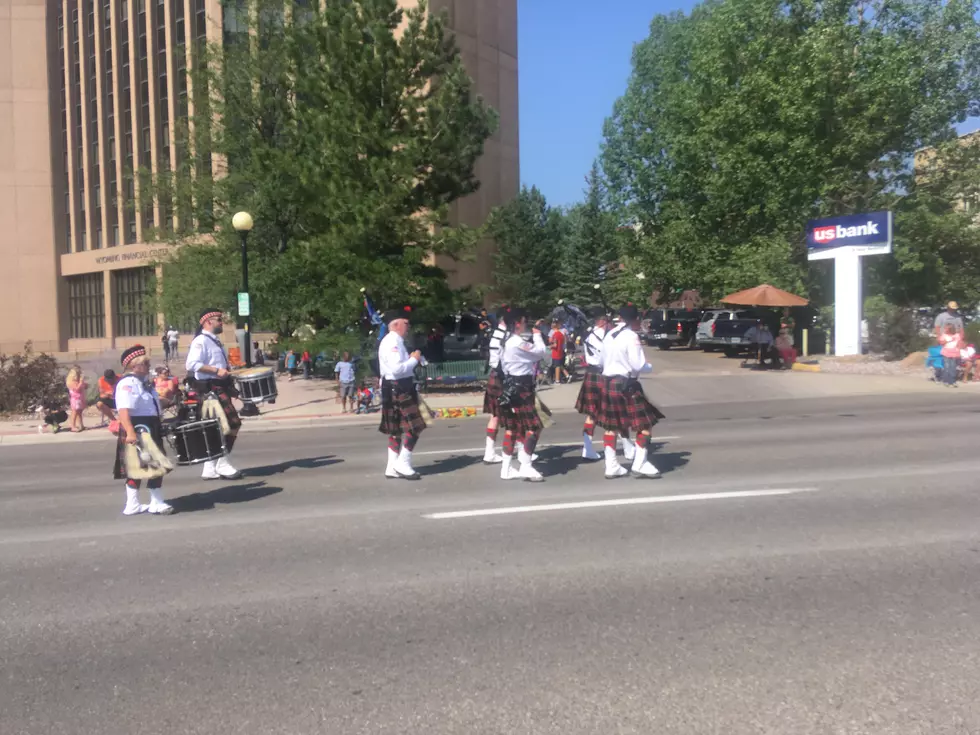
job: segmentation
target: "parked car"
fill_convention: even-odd
[[[696,332],[701,316],[701,312],[697,310],[675,309],[654,309],[646,313],[642,323],[644,340],[650,345],[654,345],[663,350],[667,350],[674,346],[696,346]]]
[[[477,360],[481,358],[481,340],[480,321],[478,315],[467,313],[458,313],[444,318],[440,324],[443,336],[440,354],[441,361]]]
[[[696,331],[696,341],[698,346],[702,347],[704,351],[709,352],[724,348],[727,343],[716,334],[718,323],[735,320],[746,319],[756,320],[760,315],[753,309],[739,309],[723,308],[706,310],[702,315]]]

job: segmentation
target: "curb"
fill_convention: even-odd
[[[794,362],[792,366],[792,370],[797,371],[818,373],[821,372],[821,368],[819,364],[807,364],[796,362]]]
[[[349,414],[312,414],[276,417],[243,417],[243,431],[262,433],[305,427],[335,427],[348,424],[353,425],[376,424],[380,419],[380,412],[365,415]],[[91,428],[77,435],[65,430],[56,434],[39,434],[35,431],[26,431],[4,434],[0,432],[0,447],[15,446],[105,441],[115,441],[116,437],[108,432],[107,428]],[[480,417],[482,410],[482,404],[478,406],[460,406],[437,408],[432,409],[435,419],[459,419]]]

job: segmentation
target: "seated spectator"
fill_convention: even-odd
[[[362,383],[361,387],[358,391],[358,405],[356,413],[369,413],[373,400],[373,390],[368,387],[366,383]]]
[[[784,366],[789,367],[793,365],[797,358],[797,353],[791,339],[787,334],[782,333],[776,338],[775,347]]]
[[[775,346],[772,334],[765,323],[758,319],[756,324],[745,333],[745,340],[749,342],[757,356],[759,366],[767,366],[767,358],[769,367],[780,367],[780,353]]]
[[[179,389],[179,383],[177,379],[171,375],[169,368],[166,366],[158,366],[155,370],[154,386],[162,406],[167,406],[172,404]]]
[[[976,374],[976,369],[977,353],[973,344],[970,344],[961,350],[960,362],[963,370],[963,381],[967,382],[971,380],[975,381],[980,380]]]
[[[114,411],[116,407],[115,402],[115,389],[119,379],[113,369],[107,369],[98,381],[99,397],[96,402],[96,406],[103,418],[103,423],[109,422],[110,423],[116,419]]]

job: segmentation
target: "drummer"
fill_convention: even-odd
[[[231,453],[242,422],[232,403],[234,389],[227,356],[218,337],[223,331],[223,316],[221,310],[211,308],[201,311],[197,333],[190,345],[185,364],[188,375],[193,377],[194,386],[202,398],[209,392],[215,393],[224,411],[231,431],[225,438],[226,453]],[[202,478],[206,480],[221,479],[232,480],[242,478],[242,473],[232,466],[226,455],[215,461],[210,460],[204,463]]]
[[[164,501],[161,493],[162,478],[149,479],[147,483],[151,501],[149,505],[140,504],[139,499],[140,479],[128,479],[126,472],[125,452],[128,444],[135,444],[139,441],[136,426],[146,426],[158,447],[163,451],[160,406],[155,390],[149,380],[149,358],[144,346],[135,345],[122,352],[121,363],[126,373],[118,382],[115,388],[115,400],[120,426],[113,470],[113,479],[126,479],[126,503],[122,514],[129,516],[146,512],[159,515],[170,515],[175,510]]]

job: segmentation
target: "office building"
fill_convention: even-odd
[[[136,212],[130,170],[173,168],[183,155],[174,122],[193,112],[187,72],[200,42],[221,43],[226,21],[220,0],[0,0],[0,352],[19,351],[29,339],[39,351],[90,351],[122,347],[160,333],[159,315],[151,312],[145,298],[153,276],[152,264],[169,253],[169,246],[152,242],[148,235],[172,214],[158,205]],[[477,167],[481,190],[453,205],[453,221],[475,226],[482,223],[491,209],[513,198],[518,191],[517,0],[431,0],[432,11],[445,10],[477,92],[500,114],[500,124]],[[489,283],[492,269],[491,244],[483,243],[474,263],[443,262],[454,286]],[[402,0],[405,7],[417,5],[417,0]]]

